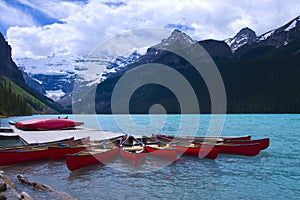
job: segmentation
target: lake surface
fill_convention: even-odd
[[[36,199],[59,199],[56,194],[36,191],[17,182],[15,177],[19,174],[25,175],[29,180],[44,183],[59,191],[65,192],[78,199],[212,199],[298,199],[300,195],[300,145],[300,115],[292,115],[284,114],[276,115],[250,114],[248,115],[226,115],[221,135],[242,135],[249,134],[255,139],[268,137],[272,140],[269,148],[261,152],[258,156],[252,157],[228,155],[219,155],[216,160],[200,159],[193,157],[182,156],[176,163],[162,167],[155,168],[161,164],[148,158],[141,165],[139,170],[128,171],[120,170],[124,164],[119,157],[108,165],[97,164],[72,172],[67,169],[64,160],[58,161],[46,160],[11,166],[1,167],[10,177],[14,178],[18,191],[26,191]],[[166,116],[154,115],[152,120],[146,115],[135,115],[131,116],[138,128],[134,132],[141,131],[140,126],[149,128],[147,134],[156,133],[157,128],[152,126],[152,121],[165,122],[159,132],[176,135],[180,125],[182,115],[170,115]],[[126,128],[126,123],[122,124],[121,129],[114,121],[114,117],[110,115],[97,115],[98,127],[104,130],[126,132],[133,127]],[[201,115],[199,126],[195,135],[206,135],[211,117],[210,115]],[[192,127],[199,115],[190,115],[188,124]],[[72,118],[86,120],[86,124],[92,121],[88,116],[68,116]],[[191,134],[194,129],[189,130],[186,125],[186,135]],[[128,116],[119,116],[121,121]],[[10,118],[14,120],[20,120],[20,118]]]

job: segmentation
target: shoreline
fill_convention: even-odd
[[[20,200],[33,200],[32,196],[28,193],[24,191],[18,192],[18,189],[16,185],[21,184],[26,185],[33,189],[33,190],[37,190],[41,192],[50,193],[50,192],[54,194],[61,199],[72,200],[74,200],[74,198],[68,194],[64,192],[58,191],[45,184],[37,182],[30,181],[25,177],[22,175],[17,175],[16,180],[17,178],[17,183],[15,184],[12,178],[5,173],[4,171],[0,170],[0,199],[14,199],[16,198]]]

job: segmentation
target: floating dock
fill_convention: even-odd
[[[26,144],[41,143],[49,142],[54,141],[65,139],[72,137],[76,139],[78,139],[89,136],[91,141],[101,140],[115,137],[120,136],[125,134],[121,133],[118,133],[114,132],[104,131],[92,129],[81,127],[83,128],[77,128],[65,130],[61,130],[39,131],[24,131],[16,128],[12,126],[13,127],[9,127],[14,131],[10,132],[0,132],[0,137],[17,137],[23,142]]]

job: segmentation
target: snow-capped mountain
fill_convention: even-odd
[[[112,54],[108,52],[104,53],[102,52],[100,56],[94,55],[90,55],[85,59],[84,68],[87,69],[79,73],[77,78],[81,83],[79,87],[91,86],[102,82],[106,80],[110,76],[119,72],[121,73],[126,70],[140,64],[148,63],[161,55],[166,48],[171,49],[183,48],[187,47],[196,42],[184,33],[176,30],[166,39],[160,38],[163,40],[159,43],[155,43],[150,47],[144,47],[140,49],[135,50],[132,52],[122,56],[110,55]],[[97,71],[97,73],[94,72]]]
[[[30,58],[26,58],[16,59],[16,63],[23,73],[24,78],[26,83],[31,87],[35,89],[42,94],[56,101],[62,100],[61,99],[66,96],[69,96],[72,90],[76,74],[81,68],[82,58],[78,57],[68,56],[57,56],[53,55],[46,58],[34,59]]]
[[[196,41],[194,40],[188,35],[178,30],[174,30],[168,38],[164,39],[159,43],[148,48],[146,54],[145,54],[138,59],[137,59],[136,63],[134,63],[133,67],[137,64],[143,64],[152,62],[155,60],[160,57],[169,50],[173,50],[184,49],[188,48],[192,45],[196,43]]]
[[[134,51],[134,52],[127,56],[120,56],[113,59],[112,61],[108,62],[106,68],[103,72],[100,79],[101,82],[108,78],[108,77],[114,73],[115,73],[124,69],[129,65],[133,63],[138,60],[139,57],[141,57],[141,53],[140,55],[137,51]]]
[[[283,45],[287,45],[292,39],[293,41],[295,37],[299,37],[300,35],[300,16],[297,17],[281,27],[272,30],[262,35],[257,38],[257,43],[261,44],[262,45],[268,45],[276,47],[279,47]]]
[[[162,40],[162,42],[158,44],[153,46],[152,48],[161,49],[161,50],[172,49],[185,48],[189,47],[196,42],[189,36],[183,32],[182,32],[178,30],[174,30],[170,36],[166,39]]]
[[[249,28],[245,28],[240,31],[232,38],[231,38],[224,40],[231,48],[232,52],[234,53],[241,49],[245,51],[243,48],[246,46],[251,46],[252,48],[258,46],[271,46],[277,48],[281,46],[286,45],[291,41],[300,36],[300,16],[298,16],[286,24],[278,28],[269,31],[259,36],[256,36],[255,32]]]
[[[190,56],[199,56],[199,52],[191,51],[193,45],[198,43],[186,34],[178,30],[174,30],[170,35],[157,44],[155,44],[148,48],[146,54],[141,56],[133,63],[127,66],[126,68],[115,73],[105,81],[98,85],[95,95],[93,98],[96,103],[93,108],[98,113],[111,113],[111,99],[114,88],[120,77],[131,70],[135,72],[135,78],[146,76],[159,78],[165,78],[166,74],[160,74],[155,70],[151,70],[151,66],[149,64],[150,70],[140,71],[135,69],[144,64],[157,63],[168,66],[180,72],[184,72],[191,68],[189,63],[180,56],[173,52],[177,50],[187,51]],[[152,100],[163,97],[169,98],[170,91],[163,87],[158,86],[155,84],[145,84],[138,89],[136,95],[132,96],[130,101],[134,102],[138,102],[138,105],[134,104],[133,107],[129,106],[133,111],[135,113],[146,113],[147,107]],[[165,100],[161,105],[165,105],[172,109],[178,105],[173,102],[169,104],[169,100]],[[159,95],[148,95],[155,91],[159,93]],[[196,77],[198,73],[193,73]],[[93,96],[90,92],[88,96]],[[147,90],[152,87],[151,91]],[[197,78],[201,78],[200,74]],[[134,79],[129,81],[135,81]],[[160,101],[155,101],[156,103]]]
[[[232,38],[226,39],[225,42],[229,45],[232,50],[232,52],[234,52],[239,48],[245,45],[246,44],[251,44],[255,42],[256,42],[257,37],[255,32],[249,28],[247,27],[242,29]]]
[[[299,103],[299,95],[294,92],[299,90],[299,80],[300,69],[298,65],[300,53],[299,17],[286,25],[271,32],[270,36],[264,35],[264,40],[259,40],[251,30],[244,29],[232,41],[231,45],[235,44],[235,50],[233,54],[227,44],[223,41],[208,40],[198,42],[210,55],[215,62],[218,68],[226,89],[227,107],[227,113],[282,113],[297,112],[300,110]],[[137,59],[137,62],[132,64],[125,70],[116,73],[105,81],[98,85],[94,99],[96,103],[92,105],[93,110],[100,114],[105,113],[124,113],[123,106],[112,108],[112,104],[113,92],[120,78],[128,71],[142,64],[153,63],[159,63],[170,67],[182,74],[185,78],[191,84],[198,99],[199,105],[202,113],[211,113],[211,100],[209,91],[203,77],[195,71],[192,65],[181,57],[171,52],[165,51],[169,49],[169,44],[173,48],[181,48],[191,56],[199,56],[198,52],[191,51],[180,44],[189,44],[190,40],[182,33],[177,31],[160,43],[149,48],[146,54]],[[148,114],[152,106],[158,104],[164,107],[164,113],[183,113],[176,97],[167,89],[154,84],[146,84],[135,90],[126,106],[130,109],[130,113]],[[136,70],[135,77],[143,77],[143,76],[164,78],[165,74],[161,75],[154,70],[148,70],[142,71]],[[196,111],[192,109],[184,113],[192,113]],[[161,114],[160,110],[154,113]],[[124,89],[129,86],[125,85]]]
[[[19,69],[23,72],[23,76],[27,84],[42,94],[52,99],[57,102],[67,105],[71,104],[72,93],[75,80],[79,72],[85,73],[86,69],[86,65],[92,62],[98,66],[97,73],[93,72],[94,76],[101,82],[103,81],[112,74],[123,69],[131,63],[136,61],[141,55],[136,51],[126,56],[116,57],[111,60],[104,60],[97,57],[90,56],[55,56],[55,55],[44,58],[37,59],[27,58],[15,59]]]
[[[41,93],[65,105],[71,105],[72,93],[75,80],[83,80],[83,85],[88,85],[98,84],[105,81],[109,77],[115,74],[126,72],[126,70],[141,64],[152,62],[162,57],[162,54],[166,53],[165,49],[175,49],[179,48],[184,49],[197,42],[186,34],[175,29],[170,36],[164,39],[159,43],[144,50],[146,52],[134,51],[122,56],[111,55],[107,57],[100,57],[96,55],[91,55],[73,56],[69,55],[61,56],[55,55],[40,59],[34,59],[24,58],[15,60],[19,68],[23,71],[23,75],[27,84]],[[210,40],[198,42],[210,53],[213,58],[225,58],[232,59],[242,56],[258,47],[265,46],[277,48],[288,44],[296,38],[300,38],[300,15],[283,26],[267,32],[261,36],[257,36],[255,32],[249,28],[245,28],[238,32],[234,37],[221,41]],[[89,65],[93,65],[92,69],[88,69]],[[79,78],[78,74],[84,76]],[[233,53],[231,55],[230,48]]]

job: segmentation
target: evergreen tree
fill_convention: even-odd
[[[24,97],[14,93],[12,90],[12,87],[10,82],[9,81],[8,85],[4,79],[0,79],[0,114],[6,116],[10,116],[27,115],[31,115],[32,113],[31,108],[27,103],[25,98]]]

